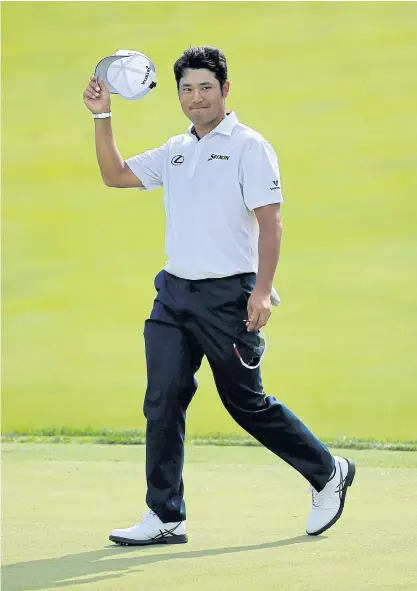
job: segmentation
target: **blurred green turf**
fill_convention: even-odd
[[[172,64],[186,46],[209,43],[221,47],[227,54],[232,87],[228,106],[235,109],[242,121],[260,131],[277,148],[285,196],[282,258],[276,284],[284,302],[268,326],[269,350],[264,363],[264,387],[300,415],[322,437],[415,438],[417,314],[416,233],[417,158],[415,100],[417,93],[417,5],[413,3],[162,3],[2,2],[3,282],[3,430],[55,427],[143,428],[142,405],[145,382],[142,326],[153,302],[153,277],[164,263],[162,191],[146,194],[103,187],[95,162],[92,120],[80,97],[97,60],[122,47],[147,52],[157,65],[159,79],[157,91],[139,103],[113,98],[114,127],[117,143],[125,158],[159,144],[188,126],[177,101]],[[188,433],[241,433],[221,407],[206,365],[199,374],[200,388],[189,412]]]
[[[85,591],[155,591],[253,591],[259,589],[278,591],[410,591],[416,587],[416,512],[412,510],[414,491],[417,485],[417,453],[353,451],[348,453],[357,463],[357,475],[348,493],[343,516],[333,528],[318,537],[305,536],[305,523],[311,506],[306,481],[291,468],[263,449],[253,448],[188,447],[184,476],[186,494],[188,543],[184,545],[151,547],[118,547],[108,541],[108,533],[117,527],[127,527],[138,521],[145,508],[144,447],[5,444],[3,449],[2,530],[2,590],[7,591],[76,590]]]

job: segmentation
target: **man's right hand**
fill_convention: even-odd
[[[97,158],[102,178],[105,184],[110,187],[127,188],[141,188],[144,186],[140,179],[133,173],[120,154],[114,141],[112,128],[109,124],[110,119],[106,119],[99,123],[94,125],[94,129]],[[104,83],[102,77],[98,77],[98,81],[93,75],[83,94],[83,100],[88,109],[94,114],[105,113],[109,113],[111,107],[110,94],[108,89]],[[97,118],[96,123],[101,120]]]
[[[98,80],[93,76],[91,76],[89,83],[83,94],[84,103],[92,113],[105,113],[110,112],[111,108],[110,94],[100,75]]]

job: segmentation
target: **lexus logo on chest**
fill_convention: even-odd
[[[182,155],[177,155],[172,158],[171,163],[173,165],[179,165],[183,163],[184,161],[184,156]]]

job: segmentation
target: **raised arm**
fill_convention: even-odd
[[[142,182],[131,170],[126,164],[122,157],[115,143],[111,123],[111,117],[94,119],[95,131],[95,142],[97,159],[103,181],[108,186],[122,188],[140,188],[144,186]],[[83,94],[84,103],[93,114],[110,113],[111,103],[110,98],[110,94],[101,77],[97,80],[92,76],[86,89]]]

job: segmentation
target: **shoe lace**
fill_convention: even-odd
[[[322,507],[324,502],[325,496],[323,493],[323,491],[319,492],[315,490],[311,485],[308,490],[305,492],[311,494],[312,498],[312,502],[313,506],[318,507]]]
[[[156,515],[152,510],[149,510],[149,511],[142,513],[142,517],[141,521],[136,524],[138,525],[142,524],[144,523]]]

